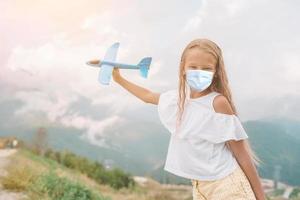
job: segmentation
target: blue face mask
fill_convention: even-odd
[[[213,76],[214,73],[210,71],[204,70],[187,70],[186,73],[186,79],[188,84],[191,88],[192,89],[198,91],[202,91],[209,87],[212,82]]]

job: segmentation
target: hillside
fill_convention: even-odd
[[[119,170],[112,169],[108,170],[104,170],[102,164],[87,159],[67,151],[54,151],[49,149],[42,154],[37,152],[36,149],[30,149],[22,147],[18,149],[0,149],[0,188],[0,199],[11,200],[26,200],[24,199],[37,200],[43,199],[52,200],[115,200],[119,199],[126,200],[192,200],[192,189],[191,184],[187,185],[181,185],[161,184],[149,177],[135,176],[128,176]],[[270,180],[262,179],[263,183],[268,199],[277,200],[284,199],[279,196],[290,196],[294,200],[299,200],[299,188],[295,188],[279,183],[279,187],[276,191],[270,188],[271,184]],[[123,185],[129,181],[130,183],[131,177],[135,184]]]
[[[300,127],[299,123],[293,121],[281,120],[277,120],[255,121],[249,121],[244,124],[244,126],[247,131],[252,145],[255,150],[259,156],[264,162],[259,169],[260,175],[265,178],[272,179],[274,178],[275,168],[279,168],[279,180],[294,186],[300,185],[300,156]]]
[[[180,183],[189,184],[189,180],[171,174],[163,170],[169,139],[169,133],[158,124],[147,122],[140,125],[133,126],[135,122],[129,122],[125,125],[114,127],[106,131],[109,136],[106,140],[108,147],[94,145],[81,138],[82,132],[78,130],[54,125],[47,127],[48,133],[48,145],[52,148],[59,150],[67,149],[77,154],[103,163],[107,163],[107,165],[119,167],[126,171],[139,176],[150,176],[161,183]],[[270,120],[248,121],[243,123],[245,129],[249,136],[249,139],[254,149],[265,163],[258,169],[260,174],[264,178],[273,179],[275,171],[275,166],[280,166],[280,181],[293,185],[300,185],[300,156],[300,127],[299,122],[285,119]],[[28,128],[22,127],[15,127],[12,129],[5,129],[1,128],[5,131],[0,132],[0,135],[14,135],[30,142],[37,127]]]
[[[118,188],[114,185],[102,184],[81,171],[78,169],[72,169],[70,164],[69,167],[44,156],[38,155],[26,149],[19,149],[15,154],[11,156],[11,162],[6,168],[8,175],[0,179],[0,183],[7,191],[16,191],[25,193],[29,199],[50,199],[61,200],[66,199],[79,200],[115,200],[119,199],[126,200],[133,200],[137,199],[142,200],[184,200],[191,200],[191,186],[162,185],[156,181],[148,177],[141,177],[133,176],[135,184],[128,187],[124,187]],[[74,156],[71,162],[75,162],[76,158]],[[115,178],[111,177],[109,181],[113,180]],[[89,162],[88,160],[84,160],[84,162]],[[118,174],[122,173],[121,170]]]

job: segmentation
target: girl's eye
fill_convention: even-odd
[[[203,70],[213,71],[213,68],[211,67],[204,67]]]
[[[208,66],[201,68],[196,67],[198,66],[191,66],[193,65],[187,67],[190,69],[196,70],[199,69],[207,71],[213,71],[213,68],[212,68]]]

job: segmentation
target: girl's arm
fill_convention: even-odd
[[[156,93],[149,90],[145,88],[139,86],[127,80],[122,77],[119,71],[119,68],[114,67],[113,72],[113,77],[114,81],[121,85],[124,88],[137,97],[146,103],[158,104],[160,93]],[[94,61],[91,61],[89,62],[93,64],[97,64],[102,61],[98,60],[92,60]]]
[[[229,143],[229,145],[235,156],[236,157],[239,164],[245,173],[249,181],[257,199],[258,200],[264,200],[266,199],[261,182],[260,183],[260,178],[257,171],[255,166],[245,146],[245,141],[243,140],[237,141],[231,140],[227,142]]]
[[[230,140],[226,142],[229,145],[230,149],[233,153],[248,179],[254,192],[257,199],[258,200],[265,200],[266,198],[264,194],[263,188],[258,173],[254,164],[246,148],[244,140],[234,141],[236,140]],[[219,112],[227,114],[233,114],[233,112],[229,103],[227,99],[222,95],[218,95],[215,99],[213,104],[216,111],[217,112]]]
[[[139,86],[127,80],[121,76],[119,72],[119,68],[114,68],[113,73],[113,77],[114,81],[121,85],[124,88],[134,95],[142,100],[146,103],[151,103],[157,105],[159,99],[160,93],[156,93],[149,90],[145,88]]]

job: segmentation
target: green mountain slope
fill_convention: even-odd
[[[48,127],[49,146],[59,150],[64,149],[68,149],[75,153],[104,163],[107,162],[133,174],[142,176],[147,175],[152,176],[157,180],[161,182],[180,183],[189,183],[189,180],[173,175],[163,170],[170,136],[168,132],[163,128],[161,124],[150,122],[136,123],[134,121],[113,127],[106,132],[106,143],[111,145],[111,149],[90,144],[89,142],[80,138],[83,132],[78,130],[56,126]],[[300,149],[300,142],[299,123],[295,121],[283,120],[278,120],[250,121],[243,123],[245,129],[249,136],[250,142],[260,158],[265,162],[258,170],[261,176],[265,178],[273,178],[275,165],[281,166],[280,175],[280,180],[293,185],[300,185]],[[14,127],[9,129],[0,126],[0,135],[15,135],[30,141],[31,136],[35,132],[35,128]]]

